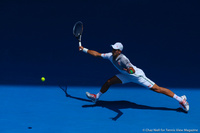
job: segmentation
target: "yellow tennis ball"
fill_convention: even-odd
[[[44,82],[45,80],[45,78],[43,77],[41,77],[41,81]]]

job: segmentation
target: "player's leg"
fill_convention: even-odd
[[[186,102],[187,99],[185,95],[184,95],[180,97],[175,94],[170,90],[166,88],[158,86],[157,84],[154,84],[152,88],[149,88],[152,90],[158,93],[161,93],[173,98],[177,100],[183,108],[185,111],[189,111],[189,105],[187,101]]]
[[[157,84],[154,84],[152,88],[149,88],[152,90],[158,93],[161,93],[173,98],[174,94],[172,91],[166,88],[158,86]]]
[[[113,77],[107,80],[102,87],[100,91],[101,93],[105,93],[109,88],[111,85],[118,84],[122,83],[122,82],[117,76],[113,76]]]
[[[142,71],[138,77],[137,75],[137,81],[135,82],[145,87],[149,88],[154,91],[158,93],[164,94],[177,100],[185,110],[185,111],[189,111],[189,105],[187,101],[186,101],[187,99],[185,95],[180,97],[175,94],[170,90],[166,88],[162,87],[159,86],[152,81],[146,77],[146,76]]]
[[[91,94],[88,92],[86,92],[86,96],[94,102],[95,102],[99,99],[101,95],[107,91],[111,85],[116,84],[122,83],[122,82],[117,76],[113,76],[113,77],[107,80],[102,87],[100,91],[96,94]]]
[[[140,75],[133,79],[137,79],[136,80],[135,82],[147,88],[149,88],[154,91],[158,93],[161,93],[173,98],[175,94],[170,90],[166,88],[158,86],[158,85],[153,82],[153,81],[146,77],[145,73],[141,70],[140,71]],[[179,99],[178,97],[178,100],[182,100],[181,98]],[[134,82],[134,81],[135,80],[131,81]]]

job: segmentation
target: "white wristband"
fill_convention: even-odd
[[[88,49],[87,48],[83,48],[82,52],[83,51],[85,53],[87,53]]]

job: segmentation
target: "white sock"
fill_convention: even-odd
[[[175,94],[174,94],[173,98],[177,100],[178,102],[182,102],[183,100],[183,99]]]
[[[102,94],[103,93],[99,92],[96,94],[96,98],[99,99]]]

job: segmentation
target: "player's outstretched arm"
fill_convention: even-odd
[[[79,51],[82,51],[91,55],[95,57],[101,57],[101,53],[98,52],[93,50],[88,50],[90,49],[85,48],[82,46],[80,46],[79,49]]]

